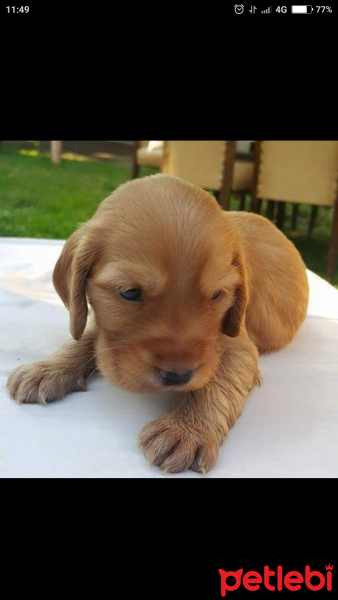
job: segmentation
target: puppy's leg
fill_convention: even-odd
[[[204,473],[212,467],[217,459],[219,449],[230,429],[240,415],[246,398],[255,384],[260,384],[260,374],[258,368],[258,352],[256,347],[246,335],[231,339],[227,339],[219,368],[216,374],[204,388],[188,393],[179,407],[170,414],[164,415],[148,424],[141,430],[138,441],[150,463],[170,472],[180,472],[189,468]]]
[[[80,391],[86,389],[85,377],[89,375],[95,368],[94,346],[95,340],[95,324],[91,323],[79,341],[70,339],[62,347],[46,360],[20,366],[12,372],[8,380],[7,384],[11,397],[20,403],[39,403],[44,404],[60,398],[72,391]]]

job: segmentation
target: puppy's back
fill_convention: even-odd
[[[280,349],[291,341],[306,316],[308,303],[309,291],[305,265],[298,251],[295,247],[277,227],[267,219],[259,215],[243,212],[226,212],[225,216],[239,231],[245,257],[249,299],[246,316],[246,325],[249,334],[262,353]]]

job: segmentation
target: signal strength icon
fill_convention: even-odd
[[[266,9],[261,11],[261,14],[268,14],[272,13],[272,6],[270,6]]]

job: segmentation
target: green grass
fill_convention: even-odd
[[[93,161],[80,162],[75,160],[64,160],[58,165],[53,165],[47,156],[29,156],[21,155],[16,151],[0,151],[0,236],[47,238],[65,239],[71,234],[79,223],[87,220],[94,214],[99,203],[122,183],[130,179],[131,166],[127,164],[116,164]]]
[[[18,149],[4,146],[0,152],[0,236],[65,239],[74,231],[78,224],[87,220],[94,214],[99,203],[122,183],[129,180],[131,176],[131,163],[109,163],[92,160],[81,161],[84,157],[73,156],[74,160],[64,160],[58,165],[53,165],[48,156],[39,150],[37,145],[32,145],[34,155],[22,155]],[[332,210],[320,209],[315,229],[311,239],[306,238],[306,230],[309,221],[310,207],[300,206],[299,222],[297,232],[291,232],[289,227],[291,208],[288,204],[285,222],[285,233],[297,246],[309,268],[325,278],[332,214]],[[157,171],[154,169],[142,169],[141,175],[147,175]],[[239,202],[233,198],[230,209],[236,210]],[[338,264],[333,283],[338,286]]]

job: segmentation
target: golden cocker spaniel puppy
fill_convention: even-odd
[[[308,303],[308,286],[305,266],[296,248],[270,221],[258,215],[242,212],[224,212],[213,197],[198,187],[178,178],[161,174],[127,182],[100,204],[94,216],[68,239],[54,270],[53,280],[56,290],[69,310],[71,339],[47,360],[18,367],[11,375],[8,384],[11,395],[19,402],[47,403],[72,391],[85,389],[85,379],[97,368],[112,385],[136,392],[180,391],[182,395],[179,407],[146,425],[139,434],[139,444],[152,464],[170,472],[178,472],[189,468],[201,472],[209,471],[217,459],[219,448],[241,412],[246,398],[254,385],[260,383],[258,353],[278,350],[291,341],[305,317]],[[93,308],[87,325],[88,302]]]

